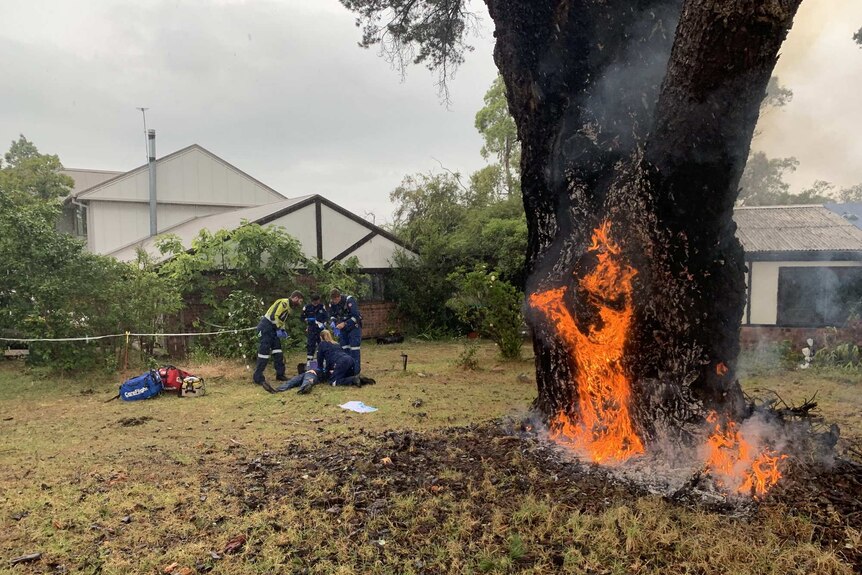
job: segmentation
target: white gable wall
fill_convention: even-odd
[[[305,256],[309,258],[317,258],[315,208],[314,203],[301,209],[283,216],[264,225],[264,227],[270,225],[283,227],[287,233],[298,240],[302,245],[302,249]]]
[[[149,235],[149,205],[144,203],[130,202],[94,201],[89,204],[88,215],[88,248],[93,252],[103,254],[112,252],[137,240],[145,238]],[[230,206],[194,205],[172,205],[159,203],[157,207],[157,224],[160,232],[192,218],[232,210]]]
[[[362,268],[389,268],[394,257],[395,252],[402,249],[399,245],[382,236],[378,235],[361,246],[346,257],[356,256],[359,260]]]
[[[323,260],[330,260],[373,231],[371,229],[333,210],[324,204],[321,208],[321,217],[323,234]]]
[[[234,169],[197,147],[193,147],[179,154],[159,159],[157,163],[157,197],[159,202],[202,205],[251,206],[271,203],[283,198],[251,178]],[[82,194],[80,199],[86,201],[104,200],[142,202],[149,202],[149,173],[146,167],[129,173],[90,192]]]

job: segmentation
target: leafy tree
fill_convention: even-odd
[[[91,336],[126,332],[159,332],[164,315],[178,310],[181,304],[178,292],[163,282],[151,271],[87,252],[82,242],[55,229],[61,209],[56,196],[45,192],[45,182],[62,182],[57,156],[41,156],[33,145],[22,137],[5,156],[6,164],[0,172],[0,306],[0,330],[15,337],[53,338]],[[120,339],[105,339],[87,343],[35,343],[30,346],[29,361],[47,363],[59,369],[75,369],[114,364]]]
[[[810,187],[805,189],[801,192],[797,194],[791,194],[781,203],[785,205],[796,204],[820,204],[835,201],[832,191],[835,186],[827,181],[818,180]]]
[[[360,262],[356,256],[352,256],[343,261],[334,260],[327,262],[316,259],[307,260],[304,264],[308,275],[313,282],[313,287],[322,297],[327,298],[330,291],[334,288],[359,298],[367,296],[370,292],[370,276],[360,273]]]
[[[862,202],[862,183],[849,187],[841,190],[838,195],[841,202]]]
[[[853,38],[858,44],[862,45],[862,29],[861,29],[855,33]]]
[[[437,240],[439,236],[453,233],[464,222],[466,207],[466,192],[455,174],[418,174],[413,176],[406,176],[398,187],[390,195],[390,199],[395,205],[393,230],[413,249],[424,251],[426,242]]]
[[[483,137],[484,144],[481,150],[482,157],[486,159],[492,156],[496,158],[504,176],[503,181],[507,195],[511,196],[520,193],[520,188],[517,172],[520,161],[520,144],[517,138],[517,130],[514,120],[509,112],[505,92],[505,86],[502,77],[498,75],[484,97],[485,106],[476,113],[475,126]]]
[[[768,158],[764,152],[755,152],[749,156],[745,170],[740,181],[740,193],[737,200],[740,205],[751,206],[773,205],[783,203],[782,199],[789,196],[789,184],[782,179],[785,173],[795,171],[799,161],[794,158]]]
[[[455,291],[455,286],[449,275],[453,269],[445,241],[437,238],[425,244],[425,248],[416,259],[403,252],[396,252],[393,261],[394,266],[387,284],[387,290],[392,300],[396,302],[399,314],[408,330],[417,336],[434,339],[452,334],[458,329],[457,319],[452,311],[445,307],[445,303]]]
[[[22,199],[55,200],[66,196],[70,193],[74,182],[70,177],[58,173],[63,167],[57,155],[41,155],[34,144],[21,135],[17,141],[13,141],[9,151],[4,155],[5,165],[0,161],[0,187],[4,194],[20,195]]]
[[[280,227],[266,226],[245,222],[236,230],[201,231],[193,241],[190,249],[186,249],[176,236],[168,234],[159,237],[156,244],[162,255],[171,256],[159,268],[160,274],[181,287],[185,293],[200,292],[204,294],[206,303],[215,304],[218,300],[218,288],[242,289],[265,283],[292,286],[299,268],[304,259],[300,243]]]
[[[766,95],[760,106],[761,115],[773,109],[781,108],[790,102],[793,97],[793,92],[788,88],[780,84],[778,77],[774,76],[770,78],[766,91]]]

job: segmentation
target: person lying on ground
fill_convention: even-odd
[[[321,371],[317,369],[310,369],[291,378],[276,388],[272,388],[266,381],[262,382],[262,386],[268,393],[278,393],[287,391],[298,387],[298,394],[304,394],[309,393],[312,387],[318,383],[323,375]]]

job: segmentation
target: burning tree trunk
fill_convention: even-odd
[[[657,1],[626,2],[486,0],[496,25],[495,59],[507,85],[509,101],[522,141],[522,186],[529,227],[529,317],[534,328],[540,408],[551,417],[552,432],[575,442],[597,460],[622,460],[643,449],[642,442],[663,433],[682,434],[712,409],[737,415],[745,408],[734,370],[744,298],[744,261],[732,218],[732,208],[762,99],[781,45],[800,0],[719,0]]]
[[[506,85],[508,102],[522,142],[522,188],[528,225],[528,319],[534,329],[539,408],[549,417],[553,434],[577,444],[595,460],[619,461],[641,452],[655,437],[703,431],[705,415],[713,410],[733,418],[746,409],[735,373],[739,330],[744,301],[744,260],[732,218],[732,208],[762,100],[781,45],[801,0],[485,0],[495,25],[495,60]],[[415,44],[414,60],[442,70],[461,61],[464,32],[470,20],[463,0],[340,0],[359,15],[365,46],[383,42],[385,52],[403,56]]]

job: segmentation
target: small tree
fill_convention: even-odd
[[[457,294],[447,302],[447,306],[454,311],[459,320],[484,336],[488,337],[498,344],[502,357],[506,359],[519,359],[523,340],[521,333],[523,319],[520,310],[524,296],[510,284],[499,279],[498,274],[482,267],[470,272],[456,272],[449,277],[457,287]]]

